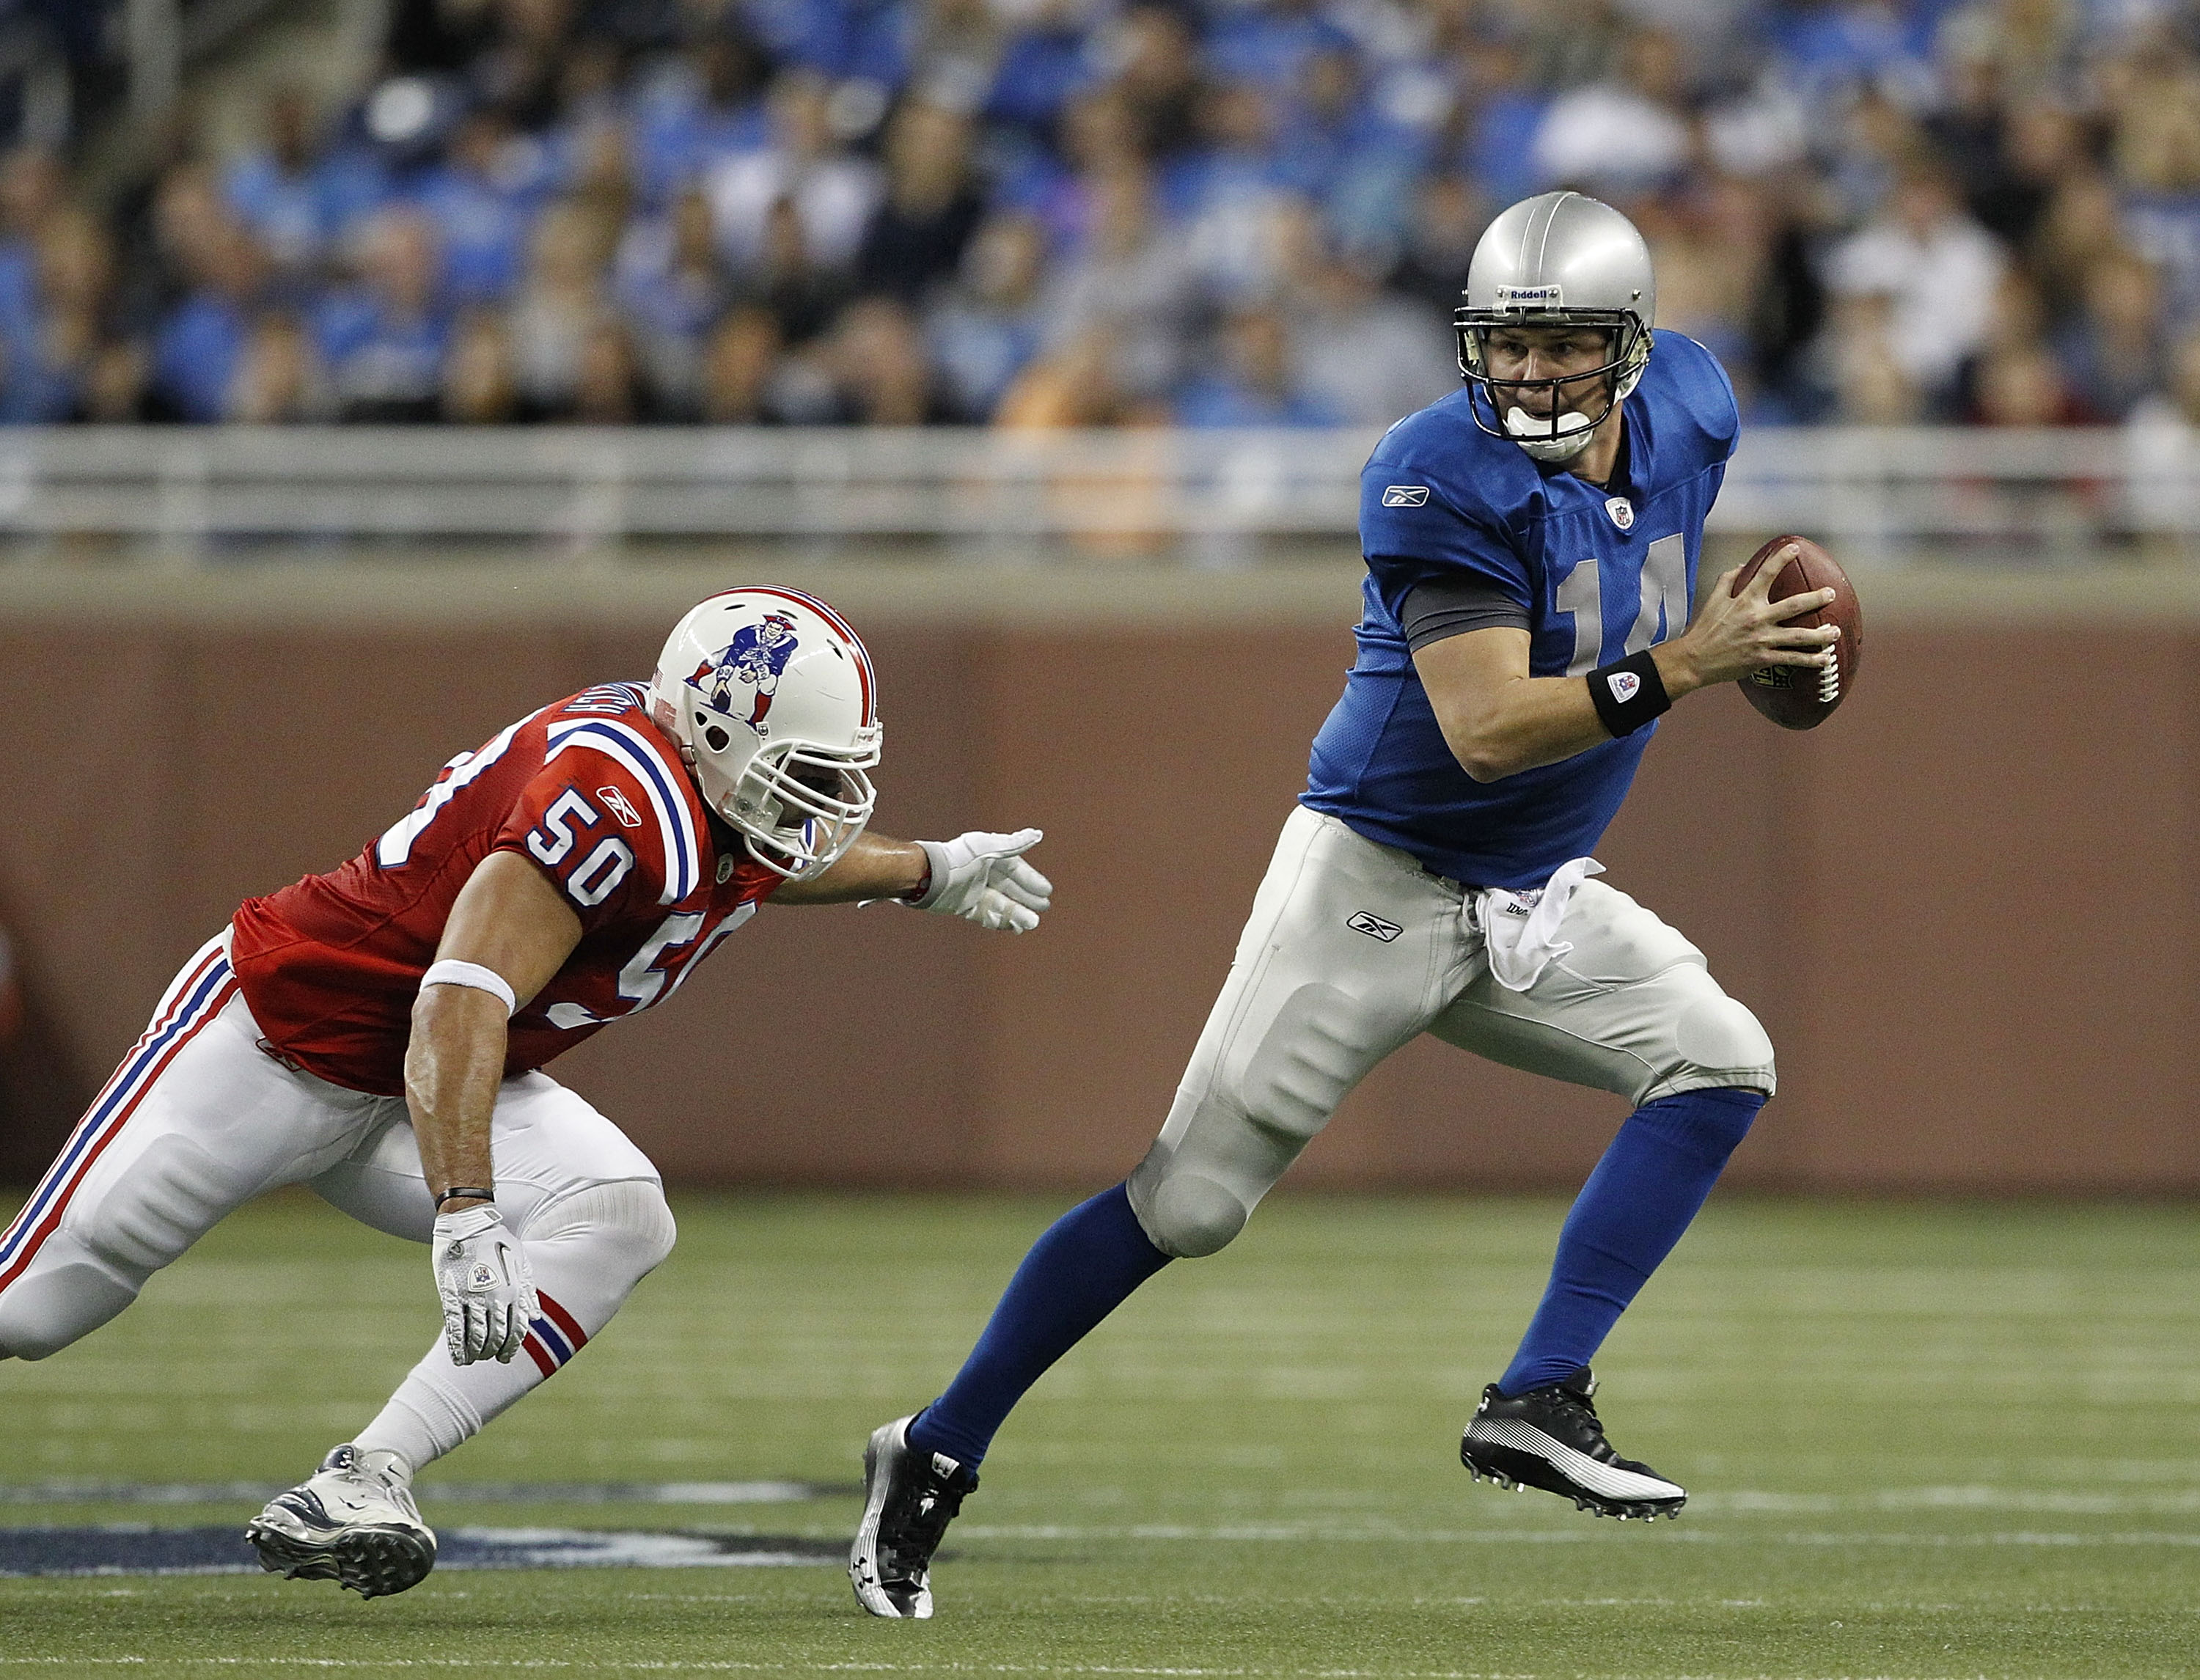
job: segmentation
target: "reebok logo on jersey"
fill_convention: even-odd
[[[621,791],[614,786],[606,786],[596,790],[599,798],[623,827],[632,828],[642,826],[643,818]]]
[[[1606,680],[1615,700],[1623,704],[1633,699],[1641,689],[1641,679],[1635,671],[1623,670],[1612,673]]]
[[[1609,516],[1617,528],[1624,532],[1630,530],[1635,522],[1635,512],[1630,500],[1623,496],[1614,496],[1608,499],[1605,504]]]
[[[1380,506],[1386,507],[1417,507],[1426,504],[1430,493],[1428,486],[1392,485],[1384,489]]]
[[[1394,941],[1403,931],[1400,925],[1363,910],[1354,914],[1346,922],[1348,928],[1385,943]]]

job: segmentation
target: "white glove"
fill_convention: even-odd
[[[1044,838],[1039,828],[1025,828],[1010,834],[971,831],[948,841],[918,840],[930,861],[930,881],[922,894],[905,902],[920,910],[962,916],[984,928],[1021,933],[1034,928],[1050,901],[1051,882],[1021,856]]]
[[[489,1356],[507,1363],[518,1351],[540,1308],[530,1268],[521,1247],[494,1205],[482,1204],[436,1218],[432,1242],[433,1266],[444,1313],[446,1343],[454,1364],[467,1365]]]

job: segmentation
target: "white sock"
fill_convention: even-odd
[[[543,1307],[520,1352],[508,1364],[488,1360],[456,1367],[440,1338],[354,1443],[361,1455],[386,1455],[403,1464],[405,1478],[455,1448],[556,1372],[606,1324],[640,1280],[670,1253],[676,1231],[658,1186],[651,1180],[625,1180],[592,1186],[538,1210],[518,1233]]]
[[[354,1444],[362,1460],[371,1458],[388,1460],[402,1466],[402,1478],[408,1483],[417,1469],[459,1445],[479,1427],[478,1419],[465,1426],[449,1415],[442,1395],[418,1383],[418,1367],[368,1426],[355,1437]],[[414,1408],[417,1402],[427,1402],[437,1415],[433,1419]]]

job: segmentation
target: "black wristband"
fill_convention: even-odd
[[[436,1205],[439,1214],[444,1203],[453,1199],[463,1197],[477,1199],[485,1202],[494,1202],[494,1195],[493,1188],[486,1186],[466,1186],[454,1185],[447,1189],[437,1197]]]
[[[1593,670],[1587,678],[1593,704],[1606,728],[1616,739],[1631,734],[1670,709],[1671,704],[1650,650],[1646,650]]]

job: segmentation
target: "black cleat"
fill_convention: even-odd
[[[434,1567],[436,1538],[421,1519],[408,1487],[401,1480],[363,1469],[353,1445],[332,1449],[313,1478],[272,1500],[247,1526],[244,1536],[257,1550],[263,1568],[288,1578],[328,1579],[369,1598],[402,1592],[420,1583]]]
[[[860,1604],[870,1613],[883,1618],[928,1619],[933,1613],[928,1579],[929,1564],[964,1496],[978,1485],[978,1474],[947,1455],[913,1448],[907,1437],[913,1415],[881,1426],[871,1435],[864,1454],[866,1505],[850,1557],[849,1575]]]
[[[1486,1477],[1501,1487],[1536,1487],[1571,1499],[1579,1509],[1624,1519],[1676,1516],[1686,1501],[1686,1491],[1641,1463],[1619,1457],[1606,1438],[1592,1402],[1596,1385],[1587,1367],[1565,1381],[1508,1397],[1494,1384],[1489,1386],[1461,1440],[1461,1460],[1477,1479]]]

